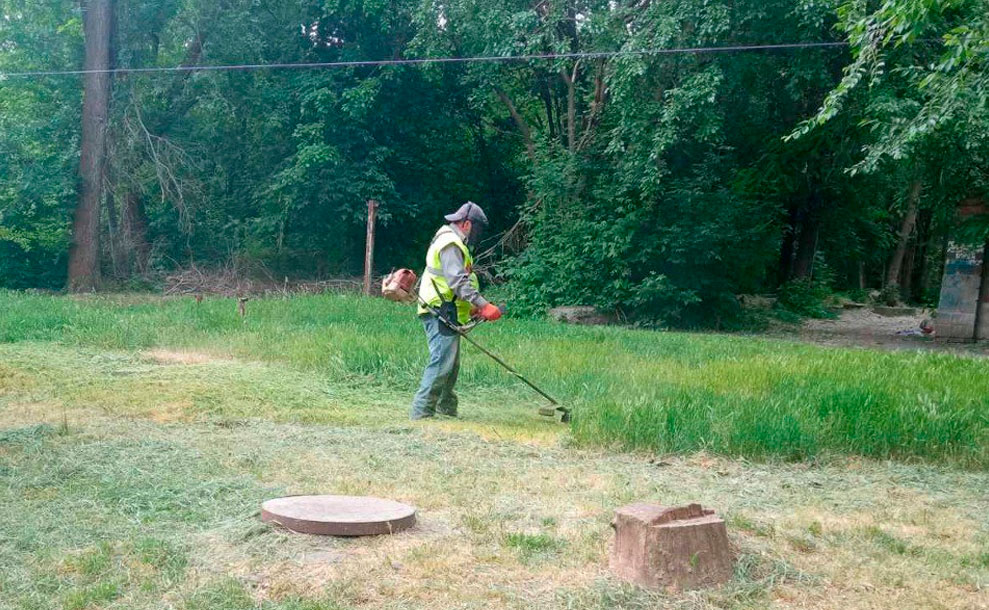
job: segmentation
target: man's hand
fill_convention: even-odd
[[[478,311],[478,315],[486,321],[497,321],[502,315],[502,311],[496,306],[489,303],[483,307]]]

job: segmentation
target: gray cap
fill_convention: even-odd
[[[477,204],[469,201],[461,206],[456,212],[445,216],[445,219],[449,222],[460,222],[468,220],[485,225],[488,225],[488,219],[482,208]]]

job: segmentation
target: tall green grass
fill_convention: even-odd
[[[907,460],[940,461],[970,467],[989,467],[989,360],[923,352],[888,353],[859,349],[823,348],[779,340],[566,326],[547,322],[507,320],[475,331],[477,337],[574,409],[571,437],[577,445],[664,452],[705,451],[757,458],[807,459],[827,453]],[[278,362],[342,383],[373,388],[386,386],[411,394],[417,383],[425,357],[422,330],[411,309],[381,300],[342,296],[317,296],[251,301],[246,319],[238,318],[234,300],[134,298],[69,298],[0,292],[0,342],[51,342],[116,350],[136,350],[157,347],[203,351],[223,356]],[[482,388],[510,400],[536,402],[530,391],[468,345],[461,385],[465,392]]]

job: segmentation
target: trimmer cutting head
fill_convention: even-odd
[[[539,415],[546,417],[559,418],[560,423],[570,423],[571,419],[570,409],[560,406],[550,407],[546,407],[539,409]]]

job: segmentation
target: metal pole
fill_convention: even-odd
[[[379,204],[376,200],[370,199],[367,202],[368,208],[366,246],[363,293],[367,296],[371,296],[371,282],[373,270],[373,261],[375,234],[376,212]]]

